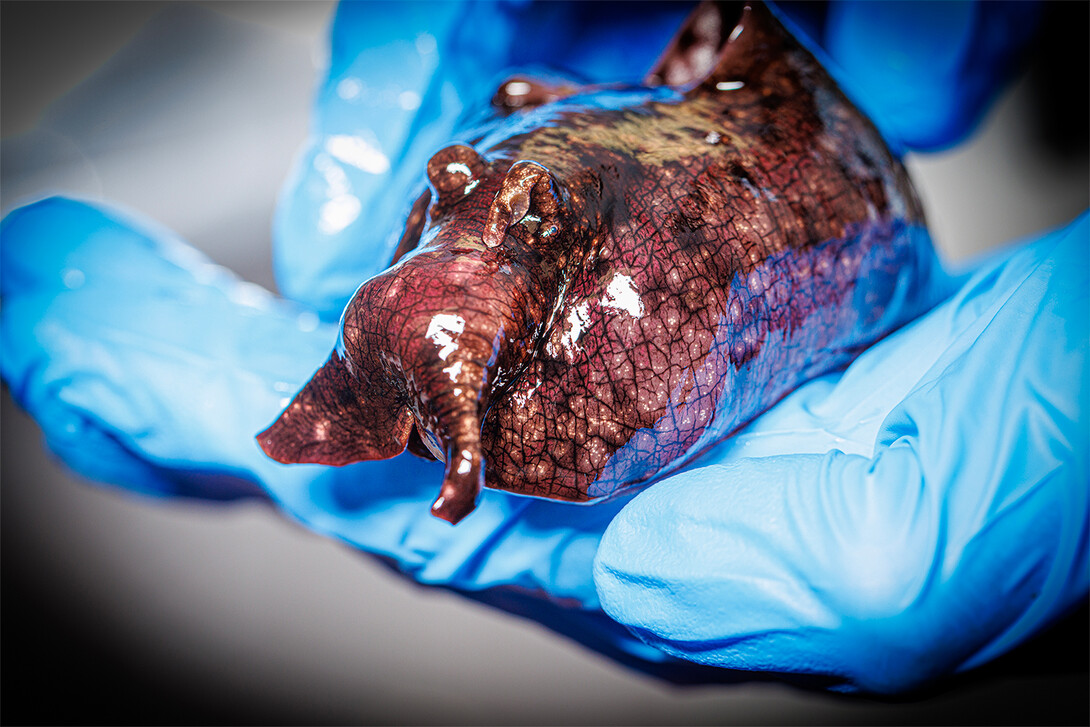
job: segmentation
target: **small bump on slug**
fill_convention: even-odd
[[[471,192],[478,182],[487,165],[482,156],[469,146],[458,144],[443,148],[434,154],[427,164],[427,174],[429,183],[439,201],[454,201]]]
[[[580,92],[583,87],[578,83],[565,79],[548,80],[523,76],[513,76],[500,85],[492,99],[492,107],[505,116],[515,112],[528,110],[569,97]]]

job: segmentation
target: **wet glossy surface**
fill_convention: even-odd
[[[920,207],[906,175],[872,127],[843,97],[824,72],[763,7],[725,9],[707,4],[696,11],[651,74],[648,87],[584,89],[509,81],[494,100],[508,117],[485,137],[439,151],[428,165],[429,191],[414,205],[393,267],[363,284],[344,313],[341,346],[259,442],[278,461],[340,464],[395,455],[405,448],[446,459],[446,477],[432,512],[454,523],[470,511],[481,485],[549,498],[583,501],[605,497],[669,473],[733,432],[804,381],[846,364],[857,352],[918,313],[932,257]]]

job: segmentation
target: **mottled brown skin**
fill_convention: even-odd
[[[393,267],[364,284],[346,309],[339,350],[258,441],[275,460],[340,464],[412,451],[446,459],[446,476],[432,512],[455,523],[471,511],[481,485],[560,500],[590,501],[663,476],[722,440],[804,381],[846,364],[857,352],[918,313],[931,259],[919,205],[901,165],[890,155],[873,126],[847,101],[822,69],[761,5],[739,11],[706,3],[694,13],[648,79],[660,91],[607,89],[575,96],[572,87],[530,88],[514,109],[501,92],[493,102],[520,120],[473,147],[458,145],[440,151],[428,165],[430,190],[414,205]]]

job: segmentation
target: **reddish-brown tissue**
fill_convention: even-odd
[[[596,500],[661,477],[722,440],[806,380],[845,365],[855,354],[919,312],[932,258],[922,213],[908,178],[870,123],[848,102],[826,73],[762,5],[731,7],[708,3],[695,11],[641,87],[593,89],[513,79],[492,100],[509,122],[474,144],[449,146],[428,163],[429,190],[414,205],[392,267],[363,284],[345,310],[341,344],[258,442],[276,461],[342,464],[411,452],[444,460],[447,469],[433,513],[454,523],[472,511],[481,486],[569,501]]]

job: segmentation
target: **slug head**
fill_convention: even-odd
[[[445,460],[446,473],[432,513],[454,523],[471,511],[486,474],[481,445],[481,424],[497,390],[517,377],[531,359],[555,303],[561,275],[580,231],[569,191],[547,168],[534,161],[489,163],[471,147],[456,144],[436,152],[427,165],[429,190],[415,203],[399,248],[399,258],[415,248],[413,255],[363,284],[345,310],[339,346],[274,423],[257,437],[266,454],[280,462],[311,462],[335,465],[396,456],[406,449]]]

